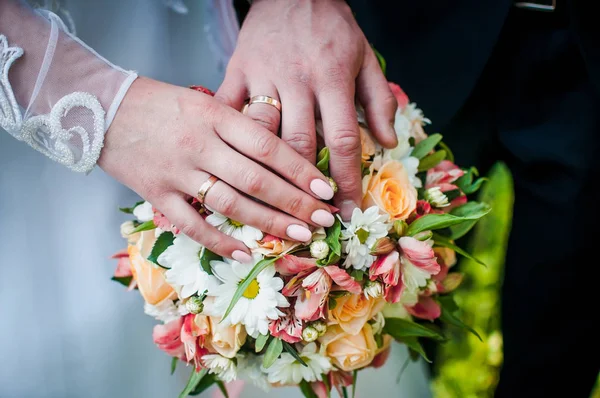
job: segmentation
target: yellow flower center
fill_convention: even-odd
[[[243,296],[249,299],[255,299],[259,292],[259,285],[256,279],[253,279],[250,283],[246,289],[243,294]]]
[[[230,219],[229,222],[231,225],[237,228],[240,228],[244,226],[245,225],[237,221]]]
[[[356,231],[356,235],[358,238],[361,244],[364,244],[368,238],[370,234],[369,231],[366,230],[362,228],[361,228]]]

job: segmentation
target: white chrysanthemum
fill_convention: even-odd
[[[133,209],[133,215],[137,218],[139,222],[145,222],[153,220],[154,216],[153,208],[151,204],[146,201],[141,204],[137,206]]]
[[[144,311],[147,315],[151,316],[160,321],[164,323],[168,323],[179,318],[186,313],[182,314],[178,306],[173,300],[167,299],[155,305],[145,303],[144,307]]]
[[[240,353],[236,356],[237,362],[238,377],[246,381],[250,381],[252,384],[266,392],[269,392],[271,386],[267,380],[267,375],[261,369],[263,360],[263,356],[259,356],[247,353]]]
[[[369,267],[375,261],[375,256],[370,254],[370,250],[378,239],[387,236],[390,226],[387,222],[390,217],[386,214],[380,214],[377,206],[372,206],[363,213],[359,208],[354,209],[350,223],[343,223],[345,229],[341,232],[344,252],[348,254],[343,265],[347,268],[352,267],[363,270]]]
[[[410,103],[402,110],[402,114],[414,125],[414,123],[418,123],[422,126],[429,124],[431,124],[431,119],[425,118],[423,113],[421,109],[416,107],[418,106],[415,102]]]
[[[402,162],[411,182],[414,187],[418,188],[422,188],[422,182],[416,175],[418,172],[419,160],[411,155],[413,148],[410,144],[409,140],[412,135],[413,124],[405,115],[398,110],[396,113],[395,125],[394,126],[397,136],[398,144],[395,148],[383,150],[383,161],[394,160]]]
[[[204,271],[200,263],[200,255],[204,247],[185,235],[180,234],[175,237],[172,245],[167,248],[158,258],[158,262],[166,267],[170,268],[165,273],[166,281],[177,289],[181,298],[186,298],[196,294],[202,295],[205,291],[209,291],[218,285],[218,280]]]
[[[217,354],[210,354],[202,356],[202,360],[209,373],[217,375],[219,379],[223,381],[228,383],[236,380],[238,372],[237,371],[237,367],[235,363],[232,359],[227,358]]]
[[[297,385],[302,381],[313,382],[321,379],[321,375],[329,373],[332,367],[329,358],[318,353],[316,343],[310,343],[305,346],[299,355],[308,366],[305,366],[300,363],[290,354],[286,352],[281,354],[280,358],[275,361],[272,366],[267,369],[263,369],[267,374],[267,380],[271,383],[278,383],[284,385]]]
[[[248,248],[255,248],[258,246],[257,242],[263,238],[263,233],[259,230],[251,226],[242,224],[236,221],[232,220],[217,212],[214,212],[206,218],[207,222],[212,225],[225,234],[243,242]]]
[[[260,272],[256,278],[251,281],[248,287],[229,314],[222,322],[229,324],[241,324],[245,325],[247,333],[255,338],[260,334],[268,334],[269,321],[277,319],[284,314],[276,307],[289,307],[288,301],[280,292],[284,285],[283,280],[275,275],[275,267],[271,265]],[[216,316],[223,316],[228,308],[239,285],[245,279],[256,264],[264,258],[260,255],[254,254],[252,264],[243,264],[237,261],[228,259],[224,261],[211,261],[211,266],[213,273],[223,284],[210,291],[209,295],[216,297],[210,311]]]

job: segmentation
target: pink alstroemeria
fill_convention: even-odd
[[[183,323],[183,318],[180,318],[163,325],[157,325],[154,327],[152,336],[155,344],[162,350],[172,357],[176,357],[182,360],[186,358],[184,345],[181,339],[181,331]]]
[[[326,398],[330,395],[330,391],[334,388],[336,389],[340,397],[344,396],[342,389],[344,387],[348,387],[352,385],[354,380],[351,372],[347,372],[339,370],[337,371],[332,371],[327,374],[329,389],[328,391],[327,387],[324,382],[320,381],[315,382],[311,383],[311,386],[316,395],[320,398]]]
[[[426,241],[427,242],[420,241],[412,237],[401,237],[398,241],[401,253],[401,259],[402,263],[408,261],[417,267],[425,271],[431,275],[435,275],[440,272],[441,268],[437,261],[434,251],[431,246],[430,242]]]
[[[428,170],[426,180],[425,189],[436,187],[439,187],[442,193],[458,190],[458,186],[453,184],[456,180],[464,175],[464,171],[450,161],[444,160],[434,167]],[[467,196],[462,193],[456,197],[451,201],[449,206],[442,208],[442,212],[448,212],[454,208],[462,205],[467,202]]]
[[[131,281],[128,287],[128,290],[133,290],[136,286],[136,281],[133,276],[131,269],[131,264],[128,252],[126,248],[114,254],[111,258],[118,260],[117,261],[117,267],[114,273],[114,278],[125,278],[132,277]]]
[[[269,330],[272,335],[285,341],[291,344],[294,344],[302,341],[303,321],[297,318],[294,312],[291,308],[281,308],[280,310],[284,315],[276,320],[269,323]]]
[[[180,333],[181,333],[181,340],[184,346],[185,357],[188,362],[194,361],[197,371],[201,366],[201,357],[209,352],[204,348],[204,338],[209,333],[208,322],[203,322],[204,326],[203,326],[195,321],[196,315],[192,314],[188,314],[183,317],[183,321]]]
[[[400,277],[401,275],[401,265],[399,251],[393,251],[386,255],[379,256],[369,269],[369,277],[371,281],[377,280],[379,278],[384,285],[384,294],[386,301],[393,303],[397,303],[400,299],[404,286]]]
[[[344,270],[335,265],[318,268],[315,259],[305,258],[288,255],[275,262],[276,271],[283,275],[294,275],[287,283],[281,292],[284,296],[297,298],[294,307],[295,315],[298,319],[306,321],[313,321],[323,317],[326,303],[331,290],[341,290],[356,294],[361,293],[361,286]]]
[[[153,207],[154,216],[153,221],[155,225],[159,228],[164,231],[169,231],[175,234],[179,234],[179,229],[172,224],[167,218],[167,217],[158,210],[157,209]]]
[[[391,345],[385,349],[375,356],[370,366],[374,368],[379,368],[383,366],[387,361],[391,352]]]
[[[398,105],[398,108],[403,109],[407,106],[409,102],[409,98],[397,83],[388,82],[389,87],[397,101]]]
[[[421,295],[418,301],[415,305],[411,306],[405,306],[406,310],[412,315],[419,318],[428,320],[432,321],[440,317],[441,313],[441,309],[439,305],[431,296]]]

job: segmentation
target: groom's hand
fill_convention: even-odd
[[[355,94],[365,109],[367,123],[379,143],[386,147],[396,146],[396,136],[392,126],[397,104],[370,46],[345,2],[336,0],[255,0],[241,30],[237,47],[228,67],[225,79],[216,96],[229,105],[241,110],[244,99],[258,95],[271,96],[282,103],[282,115],[275,107],[265,104],[252,104],[247,110],[248,115],[276,134],[281,121],[282,139],[308,160],[315,163],[317,141],[314,118],[319,117],[323,120],[325,144],[329,147],[331,155],[330,171],[339,188],[335,203],[341,209],[342,217],[349,218],[352,211],[361,202],[361,173],[360,166],[361,144],[355,107]]]

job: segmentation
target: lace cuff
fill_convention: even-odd
[[[112,64],[71,34],[58,16],[50,12],[41,10],[35,11],[18,1],[1,1],[0,6],[0,126],[16,138],[23,141],[52,159],[78,172],[90,172],[98,160],[103,145],[104,135],[128,89],[137,76],[134,72],[124,70]]]

